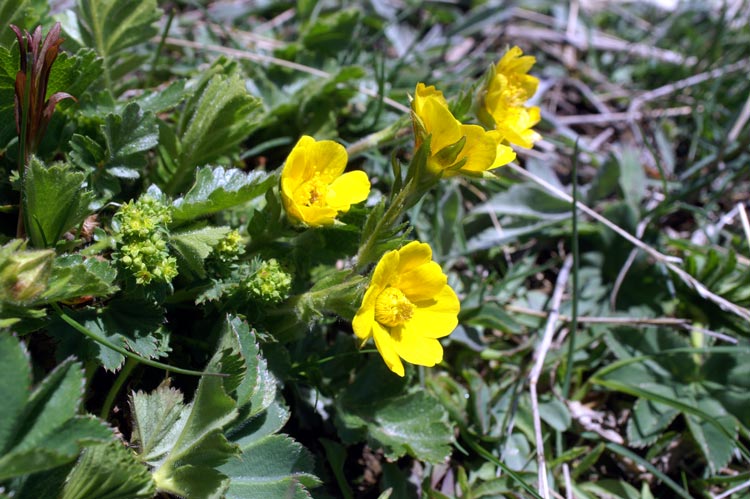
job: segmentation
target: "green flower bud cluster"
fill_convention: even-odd
[[[116,222],[115,226],[119,233],[119,247],[115,257],[135,277],[138,284],[148,284],[154,280],[169,283],[177,274],[177,263],[175,258],[169,255],[166,239],[166,226],[171,220],[170,208],[146,194],[134,202],[124,204],[115,216]]]
[[[247,291],[252,299],[265,303],[271,304],[275,304],[279,303],[288,297],[291,289],[292,276],[281,267],[277,260],[272,258],[266,261],[259,262],[257,270],[242,283],[242,287]]]
[[[217,244],[213,251],[213,254],[219,261],[227,263],[236,260],[238,256],[245,252],[242,237],[238,230],[232,230]]]

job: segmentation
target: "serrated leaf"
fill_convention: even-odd
[[[221,227],[207,226],[202,228],[171,233],[169,242],[181,259],[180,261],[186,265],[190,272],[204,278],[206,276],[203,263],[219,242],[231,231],[230,227],[223,226]]]
[[[0,480],[45,470],[65,464],[75,459],[83,446],[110,441],[113,437],[112,431],[108,428],[104,422],[92,416],[77,416],[66,420],[60,425],[53,427],[45,433],[43,438],[25,446],[21,444],[0,458]]]
[[[226,494],[227,499],[264,499],[272,497],[281,497],[299,499],[309,499],[310,495],[304,487],[313,487],[321,483],[312,473],[313,465],[312,456],[301,445],[284,435],[271,435],[243,447],[243,453],[220,467],[220,471],[231,479]]]
[[[46,167],[37,159],[32,156],[24,182],[24,196],[23,200],[26,230],[34,246],[41,248],[53,246],[62,236],[65,231],[81,223],[89,214],[88,205],[93,199],[93,194],[83,189],[85,174],[73,171],[71,165],[59,164]]]
[[[187,415],[183,401],[183,396],[180,391],[163,383],[152,394],[146,394],[140,391],[132,394],[130,398],[130,404],[134,422],[132,442],[139,447],[140,460],[157,467],[170,450],[178,435],[177,432],[183,428]]]
[[[31,382],[29,362],[22,347],[16,338],[10,335],[2,335],[0,339],[0,355],[3,365],[0,369],[7,377],[3,379],[3,403],[0,407],[0,481],[56,467],[73,461],[84,445],[112,440],[112,431],[101,421],[93,417],[77,415],[82,400],[84,375],[80,364],[69,359],[62,362],[29,394]],[[12,368],[14,372],[4,372]]]
[[[143,357],[156,358],[165,355],[169,350],[169,332],[163,328],[164,318],[164,310],[146,301],[120,298],[111,300],[104,308],[92,309],[72,310],[68,312],[70,316],[83,325],[91,332],[105,340],[132,351]],[[62,352],[74,354],[87,359],[98,358],[104,368],[111,371],[117,370],[125,359],[121,354],[83,336],[61,320],[57,319],[49,325],[49,333],[59,341],[58,349]]]
[[[28,353],[20,342],[10,334],[1,334],[0,339],[0,391],[3,401],[0,405],[0,453],[4,453],[9,447],[10,441],[13,436],[15,426],[28,398],[28,388],[31,384],[31,369]]]
[[[147,499],[153,497],[156,491],[155,486],[147,467],[137,461],[129,450],[120,442],[113,442],[108,444],[91,446],[84,450],[80,459],[67,477],[61,499]]]
[[[238,73],[234,71],[231,75],[215,74],[201,90],[193,95],[186,105],[186,112],[182,117],[179,136],[181,146],[177,163],[177,171],[173,172],[166,191],[174,194],[184,189],[192,179],[193,169],[197,166],[202,166],[236,149],[237,145],[251,133],[260,108],[260,101],[248,93],[244,81]]]
[[[642,447],[651,444],[656,441],[659,436],[671,423],[680,412],[675,409],[656,402],[645,399],[638,399],[634,405],[631,416],[628,421],[627,426],[627,435],[629,444],[635,447]]]
[[[389,371],[378,363],[370,363],[359,375],[355,381],[336,402],[337,411],[336,420],[340,435],[346,443],[353,443],[366,437],[374,447],[384,447],[386,457],[395,459],[407,454],[417,459],[435,463],[443,462],[450,454],[453,434],[447,423],[448,414],[438,400],[423,391],[407,393],[401,391],[401,381],[383,382],[389,379]],[[367,388],[363,386],[368,380],[379,384]]]
[[[203,376],[200,381],[193,401],[185,407],[174,391],[161,389],[148,396],[137,394],[131,398],[135,428],[134,433],[143,445],[140,455],[141,460],[154,459],[157,467],[153,475],[158,489],[186,497],[200,499],[218,497],[226,489],[228,482],[227,477],[215,469],[238,453],[238,447],[227,440],[223,434],[223,428],[237,416],[236,402],[225,391],[223,378],[215,376]],[[232,363],[235,356],[221,348],[222,344],[205,369],[207,373],[223,372],[225,363]],[[168,449],[165,455],[160,449]]]
[[[715,418],[716,422],[723,427],[723,431],[711,422],[692,415],[686,415],[686,420],[691,433],[695,439],[707,460],[712,473],[717,473],[728,464],[736,448],[737,428],[735,419],[731,416],[713,399],[704,398],[698,400],[697,407]]]
[[[105,166],[114,176],[126,178],[137,178],[141,169],[146,163],[145,152],[154,147],[158,144],[158,129],[154,113],[143,111],[136,102],[131,102],[121,112],[107,115],[102,130],[106,143],[107,157]]]
[[[64,91],[79,99],[90,85],[100,77],[102,68],[102,60],[98,58],[95,51],[87,48],[82,48],[72,55],[65,52],[60,52],[52,67],[47,88],[47,97],[57,92]]]
[[[251,330],[245,321],[233,316],[226,316],[223,326],[222,341],[219,348],[227,348],[239,354],[242,360],[241,369],[241,381],[228,392],[236,393],[237,406],[242,410],[242,420],[252,417],[265,410],[273,403],[276,397],[276,381],[272,374],[268,371],[265,359],[260,355],[260,351],[256,341],[255,331]]]
[[[54,262],[47,289],[35,303],[47,303],[72,299],[84,296],[104,296],[114,293],[118,288],[114,283],[117,273],[113,266],[108,262],[93,258],[85,259],[79,255],[68,255],[57,258]]]
[[[254,171],[246,173],[236,169],[226,170],[222,167],[203,167],[197,171],[195,183],[184,196],[174,201],[173,220],[177,222],[183,222],[212,214],[231,207],[240,205],[264,195],[277,181],[276,177],[260,171]]]
[[[129,56],[126,50],[149,40],[158,33],[157,28],[153,25],[161,17],[162,11],[157,6],[156,0],[79,0],[77,4],[79,28],[82,41],[89,47],[93,47],[104,60],[104,74],[107,86],[111,85],[114,80],[118,57],[122,55]]]

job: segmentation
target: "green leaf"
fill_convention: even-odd
[[[6,47],[0,46],[0,150],[3,150],[10,140],[17,136],[14,111],[15,79],[19,66],[19,57],[17,49],[12,53]],[[13,32],[9,29],[4,29],[0,31],[0,40],[8,36],[15,38]],[[0,0],[0,15],[2,15],[3,7],[3,0]],[[13,4],[13,0],[6,0],[4,5]]]
[[[242,455],[231,460],[218,469],[230,478],[230,483],[226,494],[226,498],[249,499],[263,499],[273,497],[287,497],[297,499],[309,499],[310,495],[303,487],[313,487],[319,484],[319,480],[312,474],[313,464],[312,456],[301,446],[286,435],[271,435],[242,446]]]
[[[319,17],[305,32],[302,39],[303,44],[311,53],[328,55],[333,56],[349,44],[352,38],[354,31],[358,25],[359,13],[357,9],[339,10],[333,14]]]
[[[0,406],[0,452],[4,453],[9,448],[10,442],[14,435],[15,427],[27,401],[28,395],[28,388],[32,383],[29,355],[23,344],[10,334],[1,334],[0,339],[0,391],[3,395],[3,402]]]
[[[134,422],[134,434],[140,447],[140,458],[149,462],[157,467],[153,475],[158,489],[179,495],[198,499],[218,497],[228,486],[227,477],[215,469],[238,453],[238,447],[225,438],[222,429],[237,416],[236,402],[225,391],[223,378],[207,375],[200,380],[193,402],[187,405],[183,404],[177,392],[163,387],[148,395],[139,392],[131,397]],[[206,372],[224,372],[227,365],[235,365],[236,356],[220,347],[206,368]]]
[[[0,336],[0,358],[3,362],[0,373],[7,375],[2,379],[3,403],[0,408],[0,481],[56,467],[74,460],[83,446],[93,443],[109,441],[113,438],[111,430],[99,420],[89,416],[77,416],[82,401],[84,375],[80,364],[69,358],[60,364],[31,392],[30,367],[23,348],[16,338],[7,334]],[[5,371],[12,368],[13,372]]]
[[[407,454],[417,459],[435,463],[443,462],[450,454],[454,435],[447,423],[448,415],[440,402],[425,391],[416,391],[409,393],[401,393],[402,380],[394,380],[392,373],[382,366],[382,362],[370,362],[336,402],[337,411],[336,420],[340,435],[345,443],[353,443],[366,438],[373,447],[383,447],[388,458],[395,459]]]
[[[60,52],[52,67],[47,88],[47,97],[57,92],[64,91],[79,99],[83,96],[88,87],[100,77],[102,68],[102,60],[98,58],[95,51],[87,48],[82,48],[72,55],[65,52]]]
[[[190,272],[197,275],[202,278],[206,275],[203,264],[204,260],[208,257],[218,243],[231,231],[230,227],[225,226],[219,227],[207,226],[202,228],[171,233],[169,243],[175,250],[180,258],[180,262],[184,264]]]
[[[49,303],[55,301],[62,301],[85,296],[105,296],[114,293],[118,288],[114,283],[117,273],[113,266],[108,262],[92,258],[85,259],[79,255],[67,255],[56,259],[53,265],[47,289],[36,302],[41,303]]]
[[[180,144],[179,157],[177,161],[177,170],[171,173],[165,192],[172,194],[182,191],[189,184],[193,170],[197,166],[202,166],[236,150],[237,145],[252,132],[261,105],[259,100],[248,93],[243,78],[235,71],[230,74],[215,74],[187,102],[185,112],[181,118],[178,136]]]
[[[243,204],[263,195],[278,181],[277,177],[261,171],[254,171],[247,173],[235,169],[226,170],[222,167],[212,168],[208,166],[197,170],[195,183],[184,196],[174,201],[173,220],[178,223],[202,217],[236,206]]]
[[[135,299],[119,298],[111,300],[104,308],[89,308],[69,311],[70,316],[83,325],[90,331],[107,341],[132,351],[140,356],[152,359],[164,356],[169,350],[169,332],[163,327],[164,319],[164,310],[150,302]],[[117,370],[125,359],[121,354],[76,332],[66,323],[57,317],[49,326],[49,333],[59,341],[58,350],[63,353],[75,354],[85,359],[98,358],[104,368],[111,371]]]
[[[71,166],[66,164],[58,164],[47,167],[36,158],[31,158],[24,182],[24,203],[25,226],[33,245],[40,248],[53,246],[62,236],[65,231],[81,223],[89,214],[88,205],[93,199],[93,193],[83,190],[85,175],[79,172],[74,172]]]
[[[137,461],[131,452],[120,442],[113,442],[108,444],[91,446],[85,449],[80,459],[67,477],[61,499],[147,499],[153,497],[156,491],[155,486],[147,467]]]
[[[629,445],[636,447],[642,447],[654,443],[665,429],[666,429],[680,412],[675,409],[656,402],[645,399],[638,399],[633,407],[632,414],[627,423],[627,434]]]
[[[45,470],[65,464],[75,459],[83,446],[112,440],[113,436],[112,432],[104,422],[92,416],[75,416],[50,429],[32,443],[23,442],[18,446],[23,448],[15,448],[0,458],[0,480]]]
[[[737,427],[735,419],[726,413],[723,407],[716,401],[710,398],[699,398],[697,405],[699,409],[713,416],[718,423],[723,427],[723,431],[711,422],[692,415],[687,415],[686,420],[693,436],[707,460],[712,473],[717,473],[728,464],[737,446],[735,441],[737,437]]]
[[[34,0],[0,0],[0,17],[3,21],[3,28],[0,32],[0,45],[9,47],[15,39],[15,36],[11,30],[7,28],[9,24],[15,24],[21,27],[27,27],[30,31],[32,27],[41,20],[37,18],[26,18],[36,7]],[[25,21],[29,21],[28,25]]]
[[[159,32],[153,24],[161,17],[162,11],[157,6],[156,0],[79,0],[77,4],[79,27],[82,40],[88,47],[94,48],[104,61],[104,74],[106,85],[111,88],[113,75],[119,57],[129,55],[126,50],[149,40]]]
[[[253,417],[270,407],[276,397],[276,380],[267,368],[265,359],[261,356],[256,340],[255,331],[251,330],[246,322],[237,317],[227,316],[222,327],[222,341],[219,347],[236,353],[242,359],[242,366],[234,374],[241,374],[241,381],[227,391],[234,393],[243,420]]]
[[[108,115],[102,128],[106,144],[107,157],[105,166],[112,175],[123,178],[136,178],[140,176],[140,171],[146,164],[145,152],[154,147],[158,144],[158,129],[154,113],[143,111],[137,103],[133,102],[124,107],[121,113],[114,113]]]

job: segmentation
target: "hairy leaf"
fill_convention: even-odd
[[[82,456],[68,476],[60,499],[147,499],[153,497],[156,491],[155,486],[147,467],[137,461],[131,452],[120,442],[114,442],[104,445],[94,445],[84,450]]]
[[[24,182],[24,210],[26,230],[34,246],[42,248],[53,246],[62,236],[65,231],[81,223],[89,213],[88,204],[94,199],[91,192],[83,190],[85,175],[79,172],[74,172],[70,165],[58,164],[47,167],[36,158],[32,158]]]
[[[53,265],[47,289],[41,296],[37,303],[47,303],[68,300],[84,296],[104,296],[114,293],[118,288],[113,284],[116,276],[116,271],[109,262],[93,258],[85,259],[79,255],[67,255],[56,259]]]
[[[177,193],[187,187],[192,179],[193,169],[197,166],[202,166],[222,156],[235,150],[238,144],[249,135],[256,120],[260,106],[260,101],[248,93],[243,78],[235,71],[230,74],[215,74],[207,81],[200,84],[200,89],[187,102],[185,112],[182,116],[178,134],[180,144],[179,157],[175,163],[176,171],[170,172],[166,189],[167,193]]]
[[[83,393],[83,371],[79,363],[69,358],[60,364],[32,391],[31,387],[30,370],[24,349],[16,338],[7,334],[0,336],[0,358],[3,362],[1,370],[7,375],[3,379],[3,392],[8,394],[0,408],[0,481],[56,467],[74,460],[83,446],[93,443],[109,441],[113,438],[111,430],[99,420],[92,417],[78,415]],[[12,368],[12,372],[4,371]]]

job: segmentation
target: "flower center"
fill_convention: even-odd
[[[379,294],[376,300],[375,307],[375,318],[382,326],[393,327],[401,325],[412,318],[415,307],[403,293],[399,289],[392,287],[388,287]]]
[[[300,186],[296,192],[295,201],[300,205],[309,207],[314,206],[322,207],[326,205],[326,198],[329,185],[320,179],[319,173],[316,173],[314,177]]]

